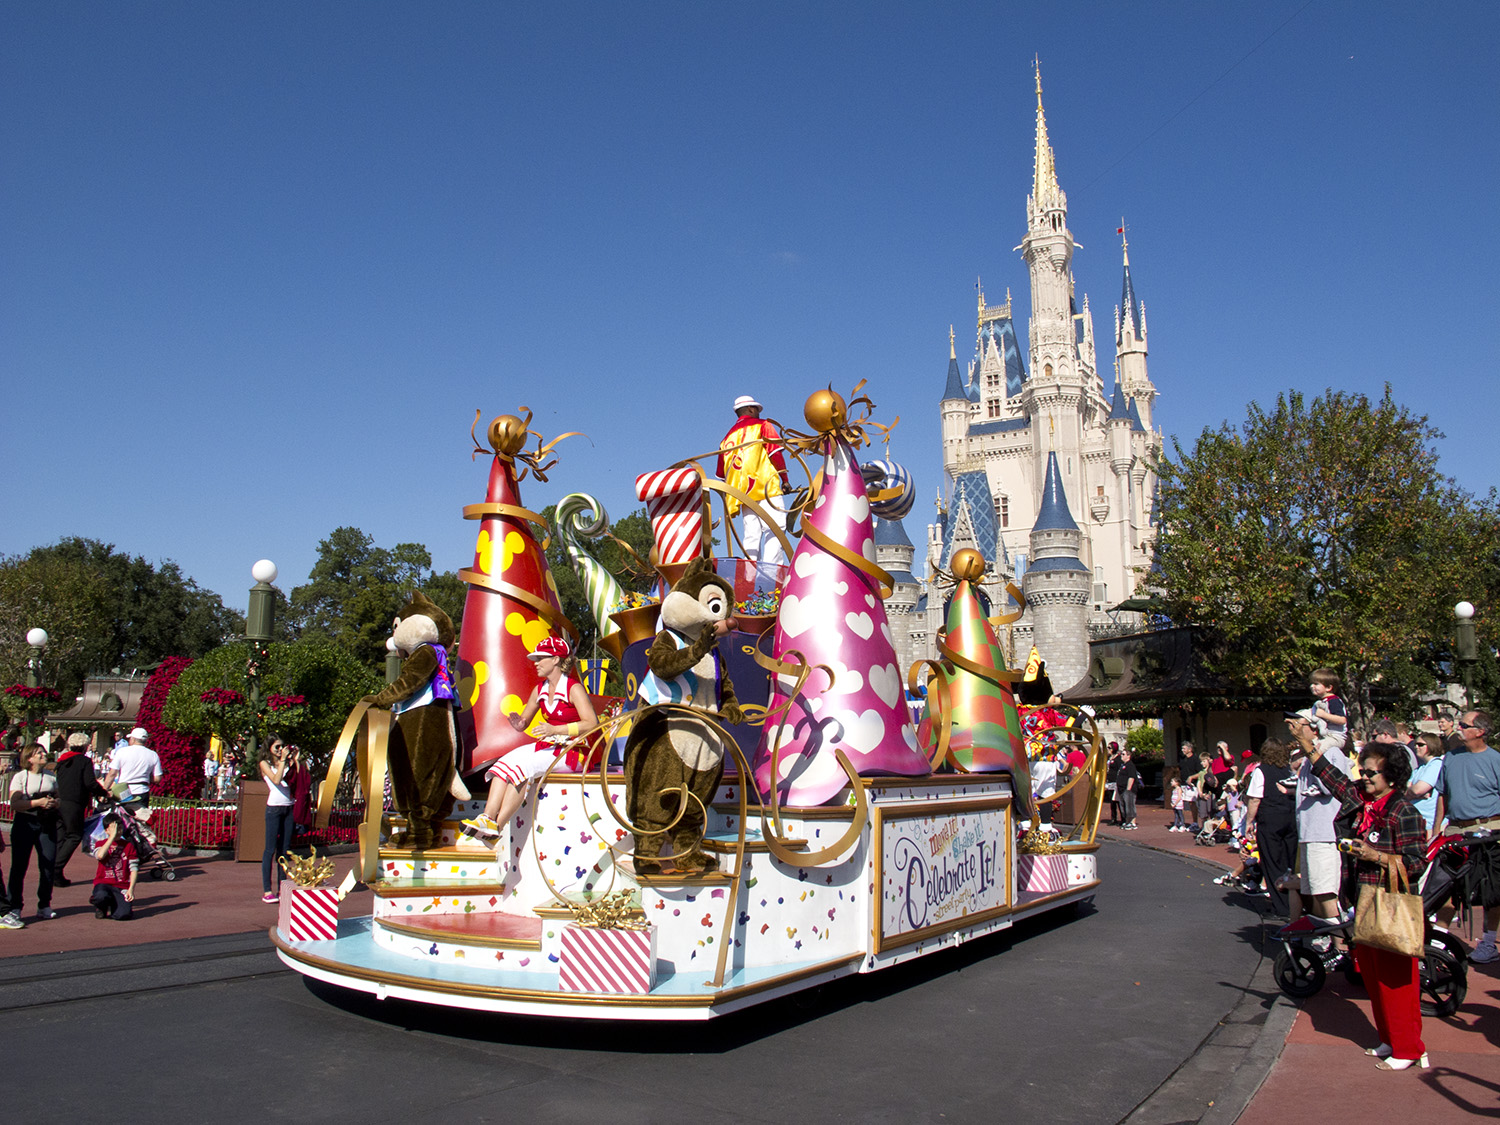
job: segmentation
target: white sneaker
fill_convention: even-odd
[[[50,920],[56,917],[56,911],[50,907],[40,907],[37,912],[37,918],[43,920]]]
[[[1483,940],[1469,953],[1469,960],[1475,963],[1486,964],[1495,962],[1500,959],[1500,950],[1494,940]]]
[[[12,911],[0,916],[0,927],[11,929],[19,929],[24,928],[25,923],[21,921],[18,912]]]

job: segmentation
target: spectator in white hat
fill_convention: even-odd
[[[761,505],[783,531],[786,519],[784,495],[789,485],[780,434],[774,425],[760,418],[762,406],[752,395],[741,395],[733,402],[737,419],[721,442],[717,469],[718,475],[725,483]],[[742,541],[746,556],[757,564],[758,575],[757,588],[770,588],[779,572],[773,568],[787,564],[787,559],[780,540],[751,510],[744,509]],[[734,496],[726,496],[726,507],[731,518],[740,511],[743,504]]]
[[[105,789],[112,789],[115,784],[122,783],[127,787],[121,803],[133,813],[148,804],[151,782],[161,779],[162,771],[159,756],[148,746],[149,734],[144,728],[136,727],[130,731],[125,748],[116,750],[111,759],[109,770],[104,781]]]

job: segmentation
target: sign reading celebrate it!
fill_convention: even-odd
[[[910,944],[964,926],[974,925],[1010,910],[1009,798],[955,802],[944,801],[875,810],[879,904],[875,951]]]

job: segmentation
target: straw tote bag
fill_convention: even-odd
[[[1386,868],[1385,885],[1361,883],[1355,917],[1353,939],[1355,943],[1411,957],[1420,956],[1423,950],[1425,926],[1423,903],[1420,895],[1411,893],[1404,864],[1399,861]]]

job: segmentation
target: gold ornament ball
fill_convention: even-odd
[[[497,417],[489,426],[488,436],[491,446],[498,454],[513,455],[525,447],[527,433],[526,426],[518,416],[506,414]]]
[[[847,419],[847,407],[845,401],[841,395],[829,388],[815,392],[807,401],[804,408],[804,416],[809,425],[818,433],[827,433],[842,427]]]
[[[951,559],[951,571],[958,580],[978,583],[984,575],[984,559],[980,552],[971,548],[964,548],[954,553]]]

